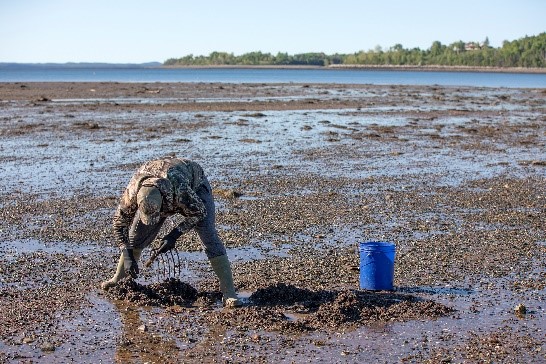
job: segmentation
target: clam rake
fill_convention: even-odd
[[[182,274],[181,259],[178,251],[175,247],[163,253],[153,252],[148,260],[144,263],[144,267],[149,270],[152,265],[155,267],[154,272],[156,276],[158,281],[166,280],[172,278],[181,278]]]

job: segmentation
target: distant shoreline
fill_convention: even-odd
[[[423,66],[376,65],[332,65],[327,68],[338,69],[358,69],[404,71],[430,71],[453,72],[476,72],[509,73],[527,73],[546,74],[546,68],[536,68],[514,67],[486,67],[464,66],[445,66],[439,65],[435,66],[431,65]]]
[[[175,69],[179,68],[188,69],[303,69],[330,70],[334,69],[339,70],[365,70],[388,71],[410,71],[433,72],[474,72],[478,73],[482,72],[495,73],[517,73],[540,74],[546,74],[546,68],[505,67],[485,67],[463,66],[434,66],[430,65],[424,66],[385,65],[341,65],[319,66],[295,65],[205,65],[201,66],[197,65],[176,65],[174,66],[161,66],[157,68]]]
[[[359,70],[382,71],[410,71],[433,72],[444,72],[507,73],[538,74],[546,74],[546,67],[542,68],[510,67],[492,67],[458,66],[428,65],[421,66],[409,65],[364,65],[356,64],[352,65],[340,64],[335,64],[327,66],[299,65],[164,65],[158,62],[151,62],[138,64],[104,63],[0,63],[0,70],[19,69],[31,69],[44,68],[59,69],[63,68],[72,69],[106,69],[110,68],[121,69],[132,69],[136,68],[149,69],[289,69],[300,70],[304,69],[323,70]]]

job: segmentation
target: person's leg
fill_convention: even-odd
[[[195,229],[199,236],[205,250],[206,255],[210,259],[219,256],[226,255],[226,249],[217,232],[215,222],[215,206],[211,188],[209,183],[206,179],[202,185],[196,192],[198,196],[204,203],[206,211],[206,217],[196,225]]]
[[[223,295],[224,304],[229,307],[241,306],[241,302],[237,298],[233,282],[233,277],[230,264],[225,247],[218,235],[215,223],[215,206],[212,194],[212,190],[208,181],[205,179],[203,185],[196,191],[197,195],[201,198],[205,206],[207,214],[205,218],[196,225],[195,229],[199,236],[212,267],[219,280],[220,285],[220,289]]]

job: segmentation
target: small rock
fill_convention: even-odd
[[[142,332],[146,332],[148,331],[148,327],[147,326],[143,324],[144,325],[139,326],[138,329],[138,330]]]
[[[527,311],[527,309],[525,305],[523,304],[518,304],[514,309],[516,314],[519,315],[525,315]]]
[[[217,189],[214,191],[215,195],[228,199],[232,199],[237,198],[243,195],[241,192],[230,189],[222,190],[224,189]]]
[[[55,351],[56,348],[55,347],[52,343],[46,342],[40,346],[40,349],[45,352],[51,352]]]
[[[179,305],[173,305],[168,308],[169,311],[175,313],[180,313],[184,312],[184,308]]]

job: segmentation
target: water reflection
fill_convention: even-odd
[[[178,357],[179,349],[174,339],[165,339],[160,334],[155,334],[150,325],[141,318],[142,308],[131,306],[124,302],[116,302],[114,304],[121,317],[122,329],[121,337],[117,344],[114,360],[118,363],[141,363],[164,362],[175,362]]]
[[[407,293],[417,293],[431,295],[449,295],[466,296],[474,294],[474,290],[468,288],[448,287],[450,286],[440,287],[429,287],[424,286],[420,287],[397,287],[396,290],[400,292]]]

